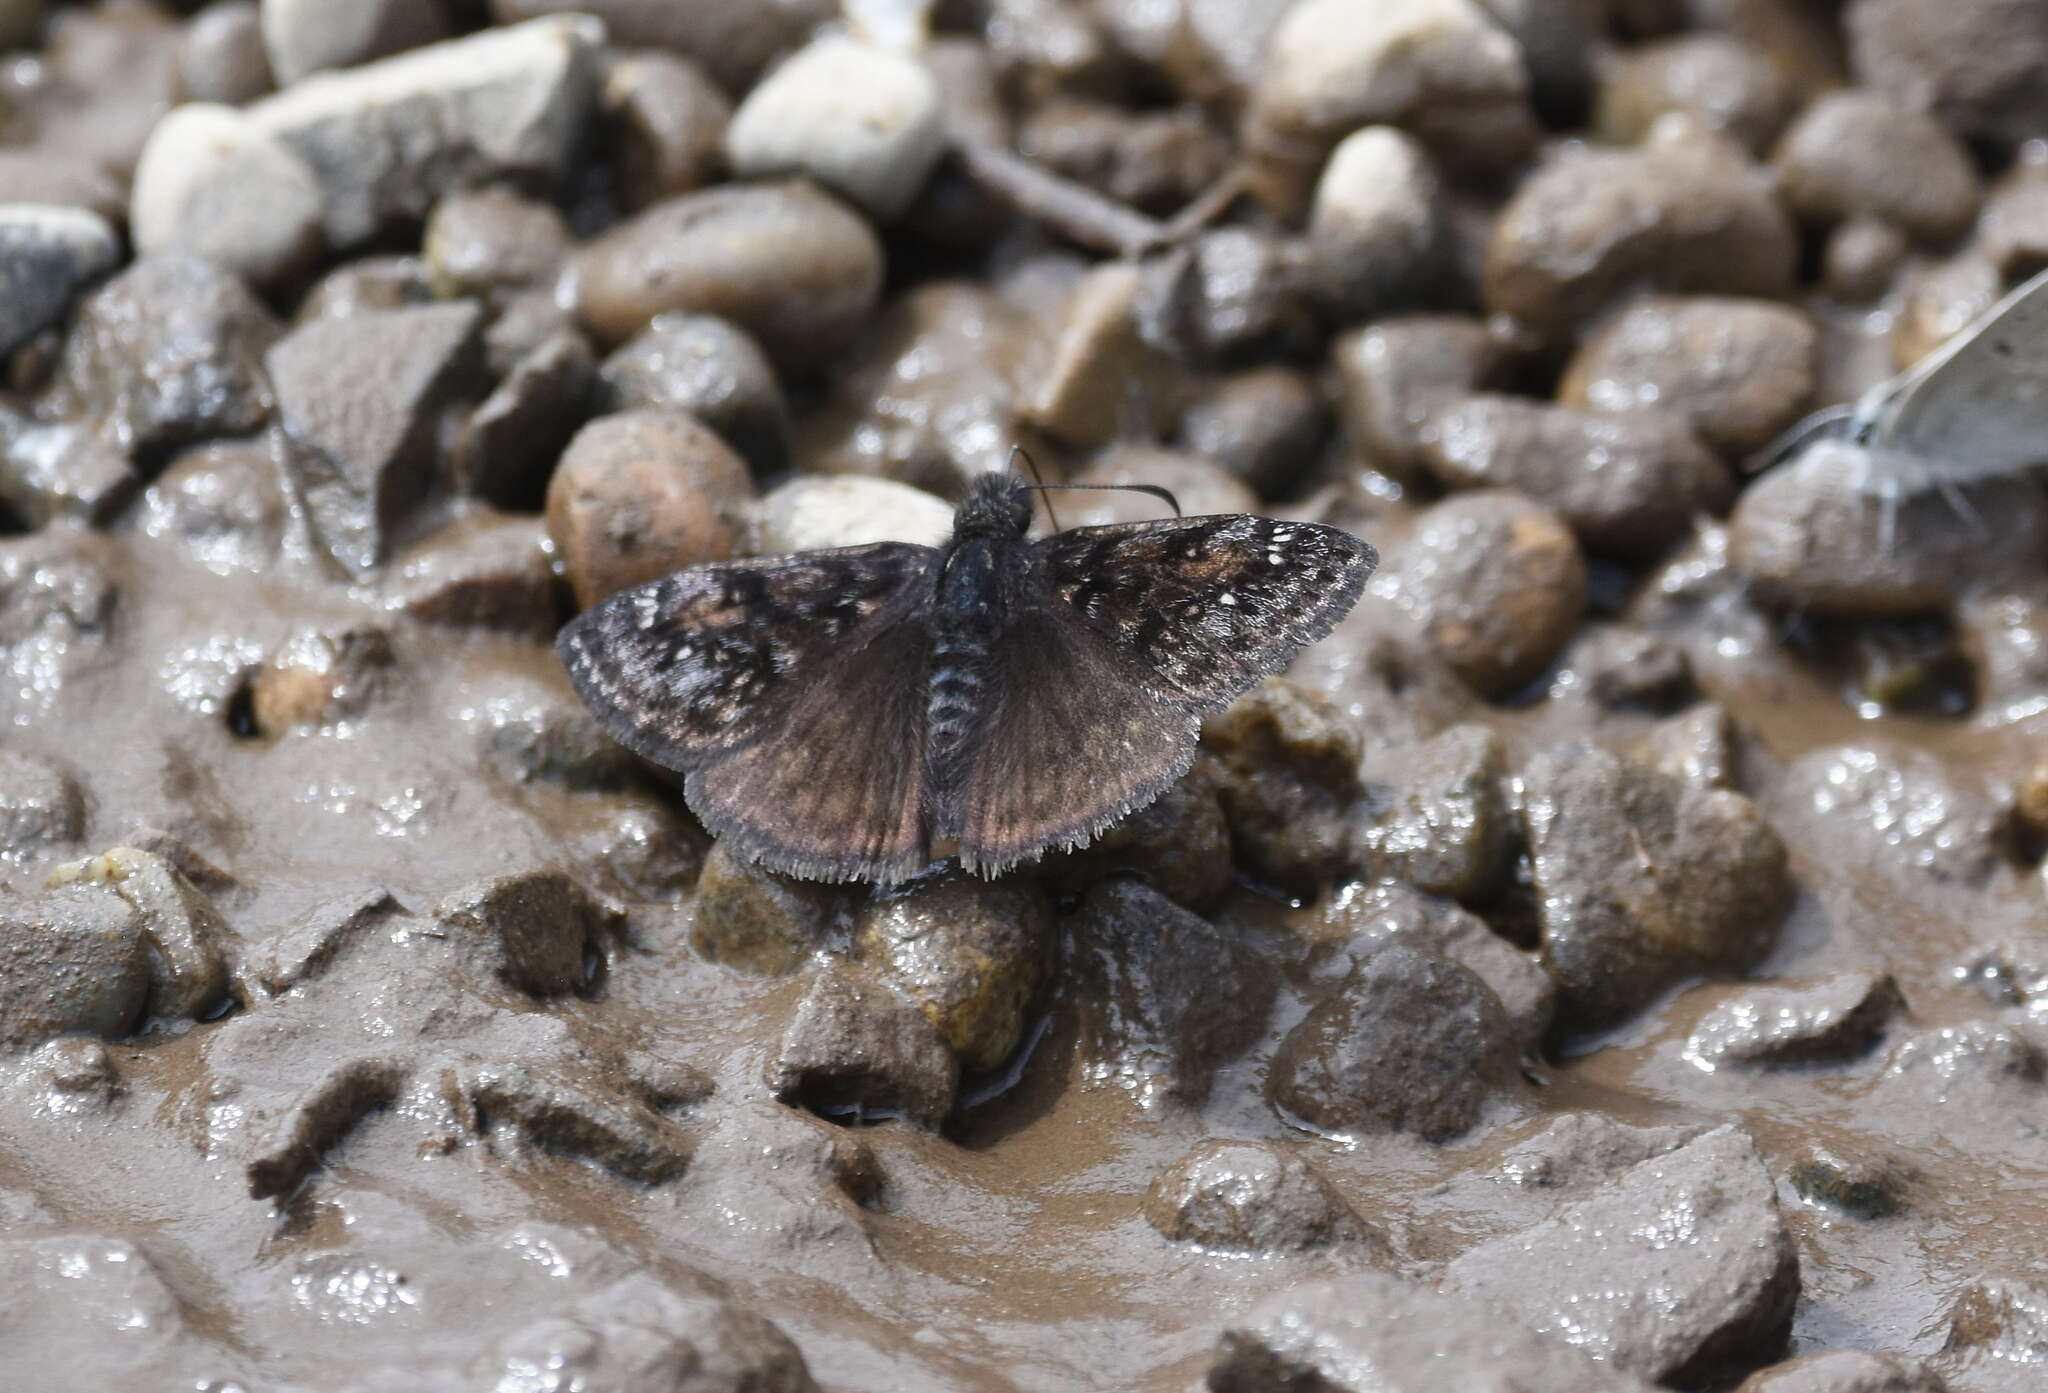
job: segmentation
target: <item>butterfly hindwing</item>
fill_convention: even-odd
[[[979,714],[954,827],[963,864],[991,875],[1051,845],[1077,845],[1126,813],[1151,801],[1184,773],[1194,757],[1198,720],[1180,705],[1147,693],[1143,675],[1098,636],[1055,611],[1039,606],[1016,615],[990,659],[989,702]]]
[[[579,694],[613,737],[656,764],[687,772],[774,733],[778,716],[803,692],[828,680],[823,670],[900,613],[914,607],[916,587],[936,553],[923,546],[884,544],[695,567],[615,594],[571,621],[557,640],[557,649]]]
[[[1283,668],[1301,648],[1325,636],[1357,600],[1378,559],[1372,547],[1338,528],[1250,515],[1220,515],[1073,529],[1037,543],[1051,605],[1077,617],[1140,674],[1150,695],[1195,713],[1217,710],[1262,678]]]

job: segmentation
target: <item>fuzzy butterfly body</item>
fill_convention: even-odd
[[[956,512],[954,533],[941,548],[891,543],[697,566],[616,594],[569,623],[556,644],[577,691],[615,739],[654,762],[684,774],[684,797],[710,831],[768,867],[810,879],[896,881],[918,872],[948,843],[967,867],[991,875],[1056,846],[1078,846],[1167,789],[1192,763],[1200,721],[1327,633],[1355,603],[1378,558],[1369,546],[1337,528],[1241,514],[1083,528],[1029,540],[1030,490],[1009,476],[984,476]]]

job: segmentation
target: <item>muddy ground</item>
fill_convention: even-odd
[[[1223,0],[982,0],[921,6],[737,3],[226,0],[188,13],[137,3],[4,5],[0,352],[0,1351],[17,1390],[1058,1390],[2003,1393],[2048,1382],[2048,745],[2048,499],[2024,472],[1885,504],[1840,447],[1754,468],[1779,432],[1914,361],[2048,261],[2048,12],[2029,0]],[[1189,777],[1099,843],[987,884],[946,869],[884,891],[781,880],[712,843],[666,776],[611,744],[577,703],[548,645],[568,615],[623,586],[707,559],[945,533],[950,502],[1020,443],[1053,475],[1168,485],[1190,513],[1262,511],[1348,526],[1384,557],[1363,601],[1332,636],[1211,723]],[[1143,496],[1063,494],[1062,525],[1150,515]]]

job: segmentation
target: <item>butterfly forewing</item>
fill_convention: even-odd
[[[2048,459],[2048,432],[2043,429],[2044,413],[2048,413],[2048,271],[2027,281],[1896,379],[1877,418],[1874,445],[1912,457],[1932,479],[1958,482],[2007,473]]]
[[[931,548],[897,543],[695,567],[621,592],[580,615],[564,629],[556,645],[575,687],[612,736],[649,760],[680,771],[691,771],[778,730],[779,715],[803,692],[828,679],[824,669],[868,643],[893,620],[915,610],[919,584],[936,554]]]
[[[1324,637],[1355,603],[1378,560],[1371,546],[1334,527],[1248,515],[1221,515],[1077,529],[1052,536],[1037,544],[1054,606],[1077,617],[1143,676],[1149,694],[1197,713],[1221,708],[1261,678],[1281,670],[1301,648]]]

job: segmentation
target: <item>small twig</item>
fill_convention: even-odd
[[[1249,180],[1247,167],[1241,162],[1232,167],[1164,224],[1161,233],[1161,243],[1169,246],[1198,232],[1224,214],[1247,190]]]
[[[966,171],[972,179],[1025,214],[1042,221],[1079,244],[1122,257],[1135,257],[1169,239],[1167,226],[1081,184],[1051,172],[1017,153],[979,140],[960,140],[955,144]]]

